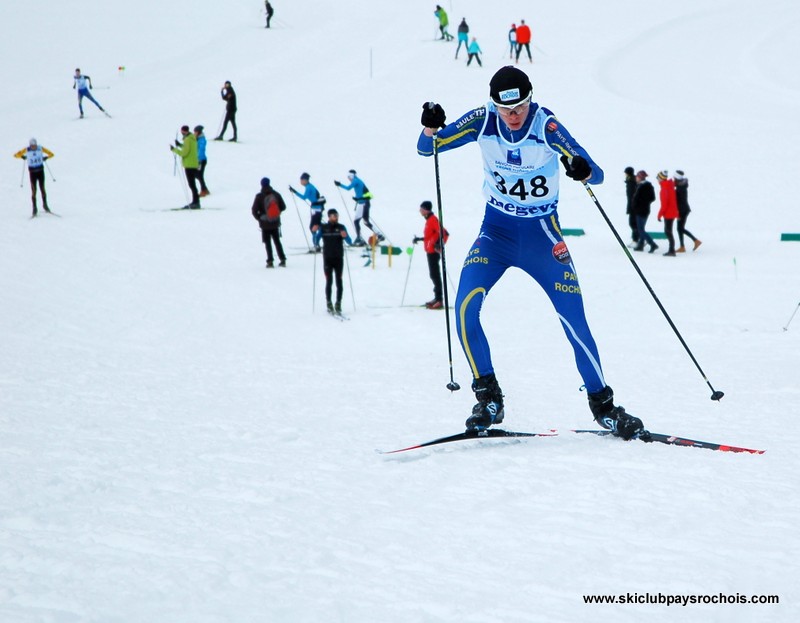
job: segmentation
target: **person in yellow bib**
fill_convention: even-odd
[[[31,138],[28,146],[20,150],[14,154],[14,158],[20,158],[27,161],[31,189],[32,211],[32,217],[36,217],[38,213],[37,206],[37,183],[41,192],[44,211],[50,214],[45,187],[45,174],[44,169],[46,160],[54,156],[53,152],[42,146],[40,146],[35,138]]]

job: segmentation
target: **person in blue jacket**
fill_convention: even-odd
[[[570,179],[589,184],[601,184],[605,178],[602,170],[551,111],[532,101],[533,88],[527,75],[513,66],[505,66],[490,79],[490,102],[463,114],[456,122],[445,125],[445,113],[441,106],[432,102],[424,104],[421,120],[424,128],[418,139],[417,149],[420,155],[429,156],[434,153],[434,140],[439,153],[477,142],[483,158],[485,212],[481,228],[463,264],[455,305],[456,330],[474,378],[472,387],[478,401],[466,423],[467,429],[480,431],[504,419],[503,395],[495,375],[488,342],[480,321],[480,312],[488,293],[509,267],[520,268],[538,282],[550,299],[574,352],[577,366],[587,392],[590,409],[597,423],[625,439],[648,436],[641,420],[627,413],[623,407],[614,405],[612,388],[605,381],[596,344],[587,323],[577,273],[560,228],[557,211],[559,199],[559,157]],[[529,311],[519,318],[526,322],[535,322],[535,312]]]
[[[322,234],[319,228],[322,222],[322,216],[323,210],[326,200],[319,192],[317,188],[310,182],[310,173],[303,172],[300,177],[300,184],[305,188],[302,194],[291,186],[288,190],[301,199],[309,203],[311,210],[311,216],[309,225],[309,229],[312,233],[312,240],[315,252],[321,252],[320,241]]]
[[[351,182],[346,185],[334,179],[334,184],[344,190],[353,190],[354,194],[355,208],[354,226],[356,234],[356,238],[352,246],[366,246],[366,242],[361,235],[361,220],[377,237],[378,242],[382,242],[385,238],[381,232],[369,221],[369,214],[371,205],[370,201],[372,195],[363,181],[357,175],[355,170],[351,169],[348,173],[348,178]]]
[[[82,104],[82,101],[84,97],[96,105],[100,111],[109,116],[103,107],[93,97],[90,92],[93,87],[90,76],[81,74],[80,68],[76,68],[75,71],[73,85],[73,89],[77,90],[80,118],[84,118],[84,112]]]
[[[207,187],[204,177],[204,174],[207,164],[206,148],[207,144],[207,140],[203,132],[205,127],[201,125],[194,126],[194,133],[197,139],[198,157],[198,169],[197,180],[199,181],[201,190],[200,189],[199,197],[205,197],[211,193]]]

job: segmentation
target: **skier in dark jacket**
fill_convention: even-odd
[[[230,81],[226,81],[220,93],[221,97],[226,103],[226,112],[223,125],[219,135],[214,140],[219,141],[223,140],[223,136],[227,128],[228,122],[232,123],[233,135],[229,142],[237,142],[238,131],[235,118],[237,110],[237,101],[236,94],[232,86]]]
[[[651,183],[646,179],[648,175],[644,170],[640,170],[636,176],[637,185],[636,190],[632,199],[632,204],[631,208],[636,218],[637,227],[639,236],[637,246],[633,248],[636,251],[642,251],[646,242],[650,247],[649,253],[653,253],[658,247],[651,237],[646,231],[646,223],[650,214],[650,206],[655,200],[655,192]]]
[[[632,208],[632,201],[636,190],[637,184],[633,167],[628,166],[624,169],[627,202],[626,207],[626,213],[628,216],[628,223],[631,230],[631,233],[633,244],[629,246],[635,246],[639,239],[638,236],[638,229],[636,223],[636,218]]]
[[[274,10],[269,0],[265,0],[266,23],[266,28],[270,28],[270,22],[274,13]]]
[[[332,208],[327,211],[328,221],[323,224],[314,226],[314,233],[320,232],[323,246],[323,268],[326,282],[325,291],[327,311],[332,314],[340,314],[343,291],[342,273],[345,254],[344,243],[351,244],[351,240],[344,225],[338,222],[338,211]],[[336,302],[332,304],[332,283],[334,276],[336,284]]]
[[[455,58],[458,59],[458,54],[463,43],[466,50],[468,47],[468,41],[469,27],[467,23],[465,18],[463,18],[457,29],[458,35],[458,45],[455,54]]]
[[[274,242],[279,261],[279,267],[286,267],[286,257],[280,239],[280,215],[286,208],[285,202],[280,194],[271,187],[270,179],[265,177],[261,181],[261,191],[255,196],[251,210],[253,216],[259,223],[262,233],[262,240],[266,247],[267,257],[266,268],[274,268],[274,262],[272,242]]]
[[[685,225],[691,210],[688,201],[688,180],[682,170],[676,170],[673,177],[675,185],[675,189],[679,215],[677,228],[679,239],[679,247],[676,252],[682,253],[685,252],[684,239],[684,235],[689,237],[693,242],[693,251],[696,251],[698,247],[702,244],[702,241],[695,237],[692,233],[685,229]]]

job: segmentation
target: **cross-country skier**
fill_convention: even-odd
[[[328,221],[323,224],[315,226],[315,231],[320,233],[323,246],[323,266],[326,283],[325,288],[327,311],[332,314],[340,314],[343,291],[343,284],[342,273],[345,249],[344,242],[350,244],[351,240],[344,225],[338,222],[338,211],[332,208],[327,211]],[[332,304],[332,282],[335,277],[336,285],[336,301]]]
[[[38,213],[37,208],[37,183],[41,192],[43,204],[43,208],[47,214],[51,212],[48,205],[45,187],[45,173],[44,169],[46,160],[54,156],[53,152],[42,146],[40,146],[35,138],[31,138],[28,147],[22,149],[15,153],[14,157],[26,160],[29,172],[29,176],[31,188],[32,212],[32,217],[36,217]]]
[[[82,105],[82,99],[85,97],[94,104],[107,116],[109,116],[102,106],[94,99],[90,92],[93,87],[90,76],[81,74],[81,70],[76,67],[74,78],[73,89],[77,89],[78,103],[79,104],[80,118],[84,118],[84,113]]]
[[[201,208],[197,183],[199,172],[199,165],[197,141],[195,134],[191,133],[188,125],[183,125],[180,131],[183,138],[183,143],[176,139],[174,147],[170,145],[170,150],[175,154],[181,157],[183,167],[185,171],[186,180],[191,191],[192,199],[191,203],[183,207],[187,209],[199,209]]]
[[[199,197],[204,197],[209,196],[210,192],[206,184],[204,175],[207,164],[207,157],[206,152],[207,140],[204,134],[204,126],[198,124],[194,129],[194,135],[197,141],[198,157],[198,168],[197,179],[200,185]]]
[[[267,255],[266,268],[274,268],[274,258],[272,245],[273,241],[279,260],[279,267],[286,267],[286,256],[280,240],[281,232],[281,214],[286,208],[285,203],[280,193],[273,189],[269,178],[264,177],[261,181],[261,190],[255,197],[251,209],[252,216],[259,222],[262,234],[262,241],[265,245]]]
[[[354,194],[355,207],[354,228],[355,226],[356,239],[352,246],[366,246],[366,242],[361,235],[361,220],[377,237],[378,242],[382,242],[385,238],[382,233],[375,228],[371,223],[369,219],[369,214],[371,205],[370,201],[372,195],[363,181],[357,175],[355,170],[351,169],[348,173],[348,178],[351,182],[346,185],[338,181],[334,180],[334,185],[345,190],[353,190]]]
[[[551,111],[531,101],[533,89],[527,74],[511,65],[498,70],[490,81],[490,102],[466,113],[455,122],[445,126],[445,113],[441,106],[430,102],[423,105],[422,122],[424,128],[418,139],[418,154],[425,156],[433,155],[435,139],[438,150],[444,152],[476,141],[481,149],[484,173],[483,192],[486,203],[482,227],[464,262],[456,299],[455,312],[457,332],[474,378],[472,386],[478,401],[466,423],[467,429],[480,431],[504,419],[503,395],[495,375],[488,342],[480,321],[481,308],[490,290],[509,267],[517,267],[528,273],[546,292],[557,313],[567,337],[574,350],[577,366],[587,392],[591,412],[599,424],[625,440],[646,435],[641,420],[625,412],[623,407],[614,405],[612,390],[606,383],[596,345],[587,323],[577,273],[561,233],[557,212],[559,189],[559,155],[570,179],[593,184],[603,183],[603,172]],[[533,311],[525,310],[525,317],[532,317]]]
[[[306,201],[310,204],[311,213],[309,229],[312,233],[312,240],[315,252],[321,252],[320,241],[321,233],[318,227],[322,222],[322,214],[326,199],[320,194],[318,190],[310,181],[310,174],[305,172],[300,175],[300,183],[304,188],[303,195],[291,186],[289,188],[290,191],[302,200]]]
[[[270,0],[265,0],[266,24],[265,28],[270,28],[270,23],[272,18],[274,14],[274,9],[269,1]]]
[[[233,131],[233,136],[228,142],[237,142],[238,131],[235,117],[238,109],[237,102],[237,97],[230,81],[226,81],[220,92],[220,96],[226,103],[226,111],[222,128],[218,136],[213,139],[216,141],[222,141],[228,124],[230,121]]]

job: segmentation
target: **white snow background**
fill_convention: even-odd
[[[0,106],[0,298],[0,622],[353,622],[798,621],[800,318],[783,330],[800,300],[800,243],[779,242],[781,232],[800,232],[797,202],[800,8],[794,0],[674,0],[668,3],[575,0],[545,5],[450,1],[451,33],[465,16],[484,51],[482,69],[453,59],[455,45],[438,42],[433,2],[275,2],[274,29],[265,30],[259,1],[4,2],[0,24],[4,93]],[[560,436],[513,442],[473,441],[388,457],[376,453],[460,431],[474,401],[468,368],[453,334],[454,376],[463,389],[451,394],[444,313],[400,306],[407,273],[406,305],[430,299],[431,287],[421,249],[369,267],[351,250],[343,324],[323,314],[321,262],[304,253],[308,208],[293,205],[287,189],[306,170],[333,207],[345,207],[332,182],[355,168],[374,194],[373,217],[403,250],[423,228],[417,205],[435,197],[433,160],[416,156],[421,103],[434,98],[452,119],[487,100],[490,75],[505,62],[507,29],[523,17],[533,27],[536,61],[519,65],[531,75],[537,101],[553,110],[607,173],[596,196],[627,241],[623,168],[684,169],[690,180],[688,228],[704,241],[699,251],[671,258],[637,253],[635,258],[723,401],[717,403],[582,186],[562,177],[561,225],[584,228],[587,236],[568,239],[608,381],[622,404],[655,431],[768,450],[764,455],[734,454],[570,434],[570,428],[594,427],[569,345],[543,291],[519,271],[509,271],[487,299],[483,317],[506,402],[506,428],[527,431],[560,430]],[[454,282],[483,215],[480,155],[475,145],[442,155],[440,162],[449,274]],[[218,91],[226,79],[238,90],[240,144],[209,142],[207,179],[211,192],[200,212],[164,211],[187,202],[168,147],[181,124],[203,124],[211,140],[225,110]],[[248,211],[262,176],[269,176],[287,200],[282,241],[290,253],[287,268],[266,271],[259,229]],[[31,220],[28,179],[12,155],[33,136],[54,152],[46,185],[55,216]],[[778,595],[780,604],[586,605],[584,594]],[[89,102],[80,121],[71,79],[76,66],[91,77],[109,120]]]

